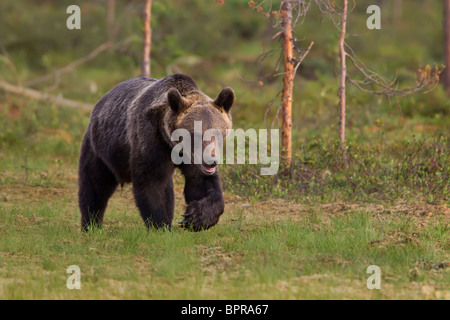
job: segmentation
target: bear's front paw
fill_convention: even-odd
[[[184,215],[183,214],[184,220],[178,224],[182,227],[196,232],[199,231],[206,230],[215,225],[219,220],[220,215],[224,212],[224,207],[223,202],[220,201],[216,202],[211,202],[205,200],[207,199],[202,199],[202,200],[193,202],[189,204]]]

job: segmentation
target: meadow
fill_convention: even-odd
[[[383,161],[383,157],[364,154],[345,171],[324,163],[340,160],[339,153],[333,158],[314,151],[316,158],[303,161],[291,174],[291,178],[259,177],[257,167],[223,165],[221,172],[225,192],[226,210],[218,225],[207,231],[194,233],[175,227],[170,230],[146,230],[134,203],[131,186],[127,185],[113,196],[106,213],[104,228],[85,234],[80,233],[80,218],[77,202],[77,157],[79,143],[65,130],[44,128],[52,125],[44,120],[54,111],[56,121],[77,122],[89,118],[69,110],[60,111],[40,104],[34,128],[32,120],[25,117],[9,122],[33,133],[25,138],[30,145],[25,149],[2,149],[0,183],[0,296],[4,299],[304,299],[449,299],[449,209],[446,198],[448,194],[448,155],[445,151],[447,141],[411,142],[403,149],[404,157],[401,162]],[[413,168],[431,148],[435,152],[439,147],[443,149],[436,162],[447,166],[437,170],[429,164],[416,167],[415,172],[402,169],[401,164]],[[174,176],[176,199],[174,226],[184,212],[183,179],[179,172]],[[368,290],[366,283],[369,276],[366,271],[370,264],[379,266],[382,273],[381,290]],[[81,268],[81,290],[68,290],[66,268],[75,264]],[[333,146],[313,146],[312,151],[320,147],[329,153]],[[418,160],[408,161],[413,153]]]
[[[65,178],[56,185],[36,185],[25,183],[2,184],[1,227],[1,269],[0,296],[5,299],[311,299],[448,299],[448,213],[448,207],[441,205],[419,205],[402,203],[392,206],[362,203],[336,203],[310,204],[294,203],[281,199],[254,201],[226,193],[226,212],[218,225],[209,231],[196,233],[176,228],[169,230],[146,230],[134,205],[130,188],[126,187],[115,195],[110,203],[103,228],[82,235],[79,230],[79,216],[76,199],[76,176],[72,169],[61,169]],[[369,290],[366,285],[367,277],[366,268],[371,265],[379,265],[382,275],[381,290]],[[81,290],[70,290],[66,287],[67,269],[72,264],[81,268]],[[179,220],[184,207],[181,185],[177,184],[176,211]]]

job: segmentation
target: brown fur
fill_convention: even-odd
[[[146,225],[158,227],[170,226],[173,218],[174,201],[172,177],[175,167],[171,160],[171,150],[174,145],[170,138],[171,134],[175,129],[184,128],[193,134],[193,121],[202,121],[204,130],[215,128],[224,133],[232,124],[229,112],[234,100],[234,92],[226,87],[214,101],[199,90],[194,81],[189,76],[177,74],[159,80],[142,78],[130,80],[120,84],[107,93],[95,106],[82,146],[79,167],[79,203],[82,216],[82,229],[86,230],[91,225],[101,225],[108,200],[119,184],[131,182],[137,206]],[[218,174],[206,175],[201,166],[193,164],[183,164],[179,166],[186,180],[184,191],[187,207],[182,226],[195,230],[206,229],[216,224],[224,209],[223,197]]]

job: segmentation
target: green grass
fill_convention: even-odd
[[[27,112],[22,101],[9,97],[1,111],[0,155],[0,299],[67,299],[74,298],[97,299],[121,298],[128,299],[434,299],[449,299],[450,285],[449,260],[449,172],[448,137],[443,119],[430,120],[436,131],[434,135],[427,132],[412,133],[429,121],[421,115],[407,120],[407,128],[390,122],[374,127],[367,126],[373,119],[350,130],[355,140],[349,142],[350,165],[346,169],[331,129],[304,137],[300,131],[294,131],[296,149],[292,168],[273,177],[260,177],[258,166],[222,166],[221,171],[226,202],[226,212],[217,226],[205,232],[193,233],[175,228],[170,231],[146,230],[135,207],[129,185],[117,192],[108,208],[103,229],[84,234],[79,231],[79,212],[76,204],[78,151],[88,116],[74,111],[30,103]],[[77,264],[81,269],[82,290],[68,290],[66,268]],[[366,268],[378,264],[382,273],[381,290],[368,290]],[[181,176],[176,173],[176,221],[184,211]],[[13,104],[22,111],[19,118],[10,117]]]

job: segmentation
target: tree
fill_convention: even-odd
[[[292,125],[292,101],[294,72],[294,60],[292,26],[292,0],[282,0],[280,10],[282,31],[283,47],[283,56],[284,66],[283,85],[281,102],[282,108],[282,157],[287,165],[290,165],[292,157],[292,139],[291,135]]]
[[[143,19],[144,23],[144,42],[143,49],[142,72],[142,77],[150,77],[151,68],[150,65],[151,43],[151,14],[152,0],[146,0],[144,11]]]
[[[258,4],[253,1],[248,2],[251,8],[256,8],[258,12],[264,14],[268,19],[272,16],[278,19],[274,27],[281,27],[281,30],[273,38],[281,36],[282,40],[282,58],[284,67],[283,78],[283,87],[281,91],[281,103],[277,113],[277,117],[281,108],[282,118],[282,131],[281,150],[282,162],[285,167],[290,166],[292,161],[292,116],[293,88],[295,75],[303,60],[308,54],[314,43],[312,41],[305,53],[301,53],[300,49],[296,45],[296,39],[293,33],[293,28],[300,17],[304,16],[309,8],[309,2],[302,0],[281,0],[279,13],[276,11],[271,11],[272,5],[272,1],[268,1],[270,5],[270,9],[265,13],[262,6],[267,0],[264,0]]]
[[[403,0],[395,0],[393,4],[394,5],[393,10],[393,19],[395,24],[398,24],[402,17],[403,7]]]
[[[444,49],[445,61],[446,69],[444,70],[443,79],[443,83],[448,96],[450,96],[450,0],[444,0],[444,27],[443,25],[444,31]]]
[[[348,163],[346,148],[345,144],[346,138],[346,130],[345,132],[346,124],[346,89],[347,71],[346,58],[347,54],[345,48],[345,41],[347,20],[348,8],[348,0],[343,0],[342,16],[341,25],[341,30],[339,43],[340,61],[340,76],[339,99],[339,109],[340,113],[339,128],[339,135],[341,143],[341,147],[343,151],[343,158],[345,163]]]
[[[347,20],[349,12],[348,7],[348,0],[342,0],[342,8],[338,7],[334,0],[314,0],[321,12],[329,15],[331,21],[340,32],[339,50],[340,56],[340,70],[339,101],[340,116],[339,121],[339,136],[343,153],[344,164],[348,165],[348,159],[346,149],[345,125],[346,111],[346,82],[350,83],[363,92],[391,97],[394,96],[408,96],[419,93],[426,93],[435,88],[439,81],[439,77],[442,72],[442,67],[435,66],[434,68],[427,66],[423,68],[419,66],[416,79],[416,86],[402,89],[399,89],[396,79],[390,81],[370,69],[358,58],[353,50],[345,40],[347,25]],[[362,80],[356,80],[348,75],[346,60],[347,58],[362,77]],[[356,7],[356,1],[352,4]],[[338,16],[338,21],[334,20]]]
[[[107,0],[107,9],[106,7],[107,15],[107,19],[106,17],[107,23],[107,27],[110,40],[114,35],[114,30],[115,30],[114,26],[115,16],[116,0]]]

